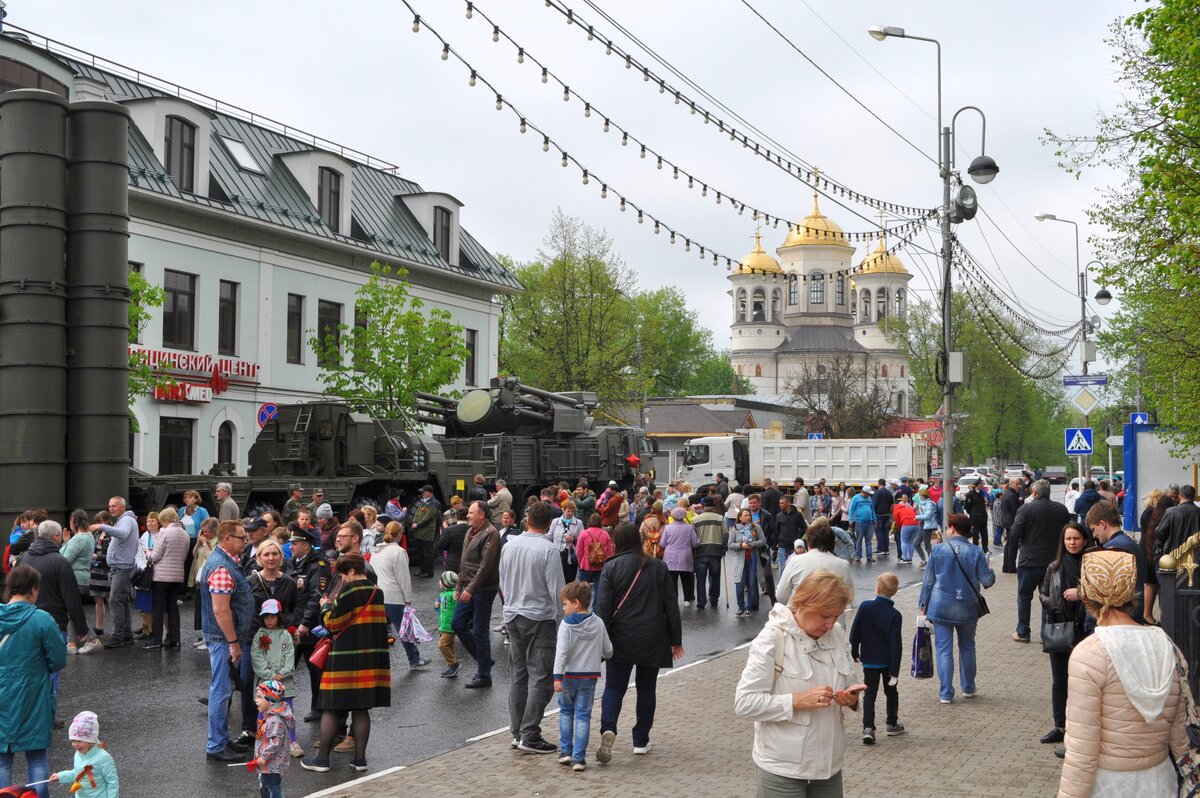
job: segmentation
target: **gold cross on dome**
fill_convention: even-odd
[[[880,235],[880,239],[881,241],[885,240],[886,230],[884,223],[884,211],[881,209],[878,214],[879,219]]]

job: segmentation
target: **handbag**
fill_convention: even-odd
[[[148,562],[146,566],[134,572],[131,578],[131,582],[136,589],[149,591],[153,589],[153,564]]]
[[[1073,649],[1078,641],[1078,627],[1074,620],[1067,620],[1065,614],[1061,610],[1053,609],[1049,614],[1050,619],[1042,624],[1041,635],[1043,653],[1062,654],[1069,654]],[[1052,621],[1056,614],[1065,619],[1061,621]]]
[[[918,624],[913,640],[912,651],[911,676],[918,679],[928,679],[934,677],[934,665],[931,634],[927,624]]]
[[[977,600],[977,609],[979,618],[990,614],[990,610],[982,594],[968,574],[957,556],[957,553],[952,543],[946,543],[950,548],[955,560],[963,574],[972,588]]]
[[[364,608],[370,605],[378,589],[374,587],[367,602],[356,609],[351,619],[343,629],[331,637],[324,637],[318,641],[309,657],[308,662],[318,669],[324,670],[334,641],[338,639],[344,632],[352,626],[354,621]]]
[[[419,620],[415,611],[411,605],[406,605],[404,609],[401,624],[397,636],[402,642],[415,643],[429,643],[432,639],[432,635],[424,627]]]
[[[1185,715],[1185,728],[1188,746],[1188,750],[1178,758],[1171,756],[1179,781],[1178,790],[1179,798],[1194,798],[1200,794],[1200,722],[1195,705],[1192,699],[1191,690],[1182,665],[1181,652],[1176,648],[1176,663],[1175,670],[1180,692],[1180,697]]]

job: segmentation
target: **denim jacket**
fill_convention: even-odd
[[[917,520],[921,522],[921,528],[927,530],[938,529],[940,516],[938,512],[937,504],[930,499],[926,498],[920,500],[919,510],[916,516]]]
[[[981,590],[994,584],[995,576],[981,550],[967,540],[952,536],[949,540],[934,547],[930,555],[917,606],[925,608],[928,620],[934,623],[965,625],[975,623],[979,617],[975,588]]]
[[[238,565],[228,553],[218,546],[211,553],[205,563],[196,582],[201,603],[201,615],[202,631],[206,641],[216,643],[227,642],[225,635],[218,624],[212,606],[212,599],[208,589],[208,577],[217,567],[225,566],[235,582],[235,591],[230,597],[230,605],[238,641],[245,645],[249,643],[253,629],[254,609],[254,598],[249,584]]]

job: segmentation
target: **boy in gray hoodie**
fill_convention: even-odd
[[[564,618],[559,627],[554,665],[554,689],[559,695],[560,755],[558,763],[572,766],[575,773],[586,770],[585,752],[588,744],[593,703],[602,660],[612,657],[613,648],[604,623],[588,610],[592,600],[592,588],[587,582],[575,581],[565,585],[560,594]]]

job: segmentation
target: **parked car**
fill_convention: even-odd
[[[1047,480],[1050,484],[1067,484],[1069,473],[1067,466],[1046,466],[1043,470],[1043,478]]]
[[[1004,467],[1004,472],[1003,472],[1005,480],[1021,477],[1024,471],[1030,470],[1028,465],[1024,463],[1012,463]]]

